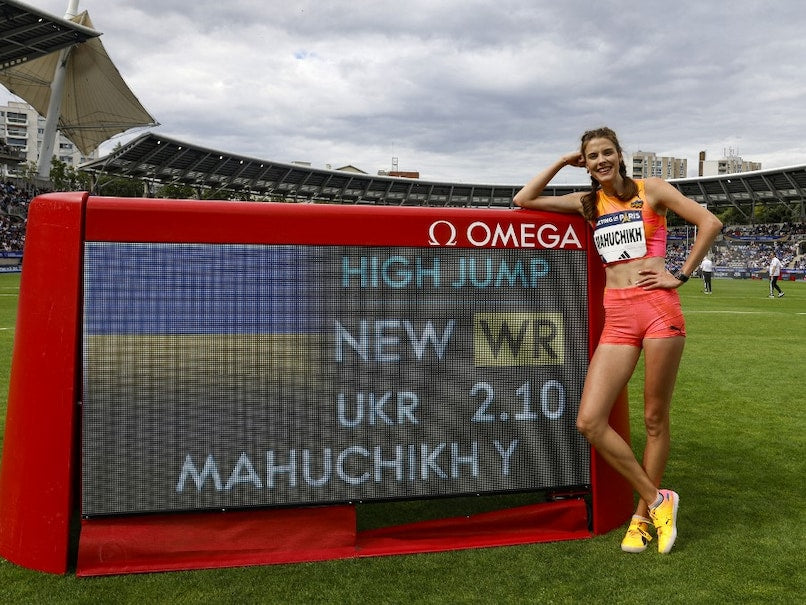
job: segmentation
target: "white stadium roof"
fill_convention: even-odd
[[[45,13],[16,0],[0,0],[0,71],[38,57],[44,56],[72,45],[100,36],[101,33],[91,28]]]

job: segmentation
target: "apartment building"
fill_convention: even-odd
[[[10,150],[23,153],[26,162],[37,164],[45,126],[45,119],[39,116],[34,108],[24,102],[10,101],[5,105],[0,105],[0,140],[4,140]],[[76,166],[99,157],[97,149],[88,156],[83,155],[71,141],[58,133],[58,138],[53,153],[59,160],[70,166]],[[20,168],[15,165],[8,165],[8,173],[14,174]]]
[[[706,160],[706,152],[702,150],[699,154],[699,176],[715,176],[727,174],[733,174],[754,171],[762,169],[762,164],[759,162],[746,161],[735,153],[733,149],[723,150],[723,158],[718,160]]]
[[[687,175],[687,160],[678,158],[663,156],[658,156],[653,152],[647,152],[639,151],[632,154],[625,154],[625,162],[627,166],[628,172],[632,178],[641,178],[658,177],[666,180],[678,178],[685,178]]]

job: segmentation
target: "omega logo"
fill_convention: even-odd
[[[475,221],[468,226],[463,235],[467,244],[471,247],[559,248],[569,248],[582,249],[583,247],[572,225],[568,225],[563,235],[559,226],[552,223],[538,225],[531,223],[497,223],[490,225],[483,221]],[[438,220],[429,225],[429,246],[458,246],[459,230],[450,220]]]
[[[457,229],[451,222],[444,220],[440,220],[431,224],[429,228],[429,244],[432,246],[456,246]],[[439,232],[440,238],[437,238],[437,232]]]

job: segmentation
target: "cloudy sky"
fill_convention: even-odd
[[[769,0],[708,1],[518,0],[79,0],[79,10],[88,10],[106,49],[133,91],[161,125],[154,131],[205,147],[281,162],[306,161],[316,167],[353,165],[369,173],[391,169],[394,156],[401,170],[419,171],[422,179],[518,185],[559,155],[577,148],[582,131],[606,124],[617,131],[626,152],[647,151],[689,159],[689,175],[694,175],[700,149],[716,160],[727,150],[769,168],[806,164],[806,13],[797,2]],[[61,17],[68,0],[22,0],[33,6]],[[581,169],[565,168],[554,182],[585,183]]]

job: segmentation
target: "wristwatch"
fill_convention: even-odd
[[[675,274],[674,275],[675,278],[683,283],[687,282],[689,280],[689,276],[682,272],[682,271],[683,270],[679,271]]]

